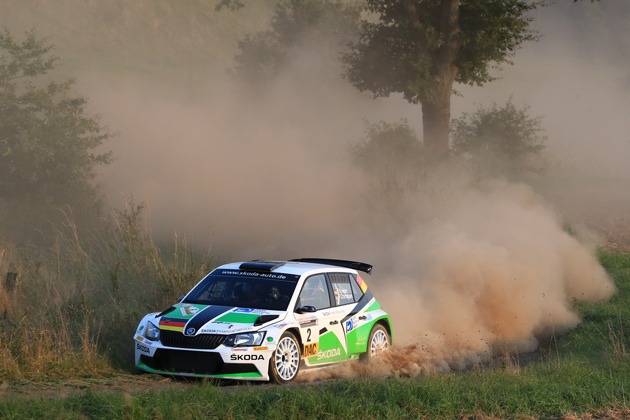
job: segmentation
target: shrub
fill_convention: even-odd
[[[452,139],[452,150],[454,154],[464,159],[472,168],[477,175],[484,176],[504,176],[510,179],[521,178],[527,174],[540,172],[542,168],[541,154],[546,138],[542,133],[540,117],[530,117],[528,113],[529,107],[518,109],[510,100],[502,107],[495,104],[488,109],[481,107],[471,115],[465,114],[460,118],[452,121],[451,135]]]

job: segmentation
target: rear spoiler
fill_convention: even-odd
[[[300,262],[322,264],[337,266],[342,267],[349,268],[365,272],[370,275],[372,270],[373,266],[367,263],[345,260],[334,259],[316,258],[300,258],[289,260],[295,262]]]

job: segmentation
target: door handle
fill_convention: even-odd
[[[336,320],[332,321],[330,321],[330,323],[328,324],[333,325],[340,323]]]
[[[362,315],[364,316],[359,316],[359,320],[363,320],[367,319],[367,316]]]

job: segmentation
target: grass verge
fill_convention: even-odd
[[[42,417],[132,418],[136,419],[176,417],[195,418],[421,418],[460,418],[464,417],[497,418],[572,418],[581,417],[630,418],[629,400],[630,380],[630,341],[627,331],[630,320],[630,255],[601,252],[600,259],[615,281],[619,291],[610,302],[580,306],[585,319],[577,328],[546,343],[525,367],[509,361],[495,364],[493,369],[478,368],[464,373],[438,374],[418,378],[357,379],[288,386],[252,385],[224,388],[212,382],[194,382],[183,389],[167,387],[144,392],[140,386],[112,392],[95,392],[91,386],[85,392],[62,398],[37,397],[0,398],[0,417],[8,419]]]

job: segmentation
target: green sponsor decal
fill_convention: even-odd
[[[257,372],[249,372],[226,374],[195,374],[187,373],[186,376],[203,377],[229,378],[258,378],[262,377],[262,374],[256,371]],[[178,375],[178,372],[167,371],[154,369],[150,367],[143,363],[139,363],[138,367],[140,367],[144,370],[151,373],[170,375]]]
[[[378,301],[375,300],[366,310],[365,312],[368,312],[376,310],[380,310],[381,308],[381,306]]]
[[[138,366],[141,369],[151,373],[162,373],[162,372],[152,368],[143,363],[139,363]]]
[[[213,377],[230,378],[259,378],[263,375],[258,372],[244,372],[246,373],[242,373],[222,374],[212,375]]]
[[[367,343],[371,330],[374,325],[376,321],[372,321],[360,326],[360,327],[355,328],[347,334],[348,352],[349,354],[358,353],[362,353],[366,351],[367,347]]]
[[[215,322],[232,323],[253,324],[260,315],[261,314],[241,313],[235,312],[231,312],[226,314],[215,320]]]
[[[319,341],[318,354],[308,358],[309,364],[320,364],[343,360],[347,359],[347,354],[337,336],[332,331],[328,331],[319,337]]]

